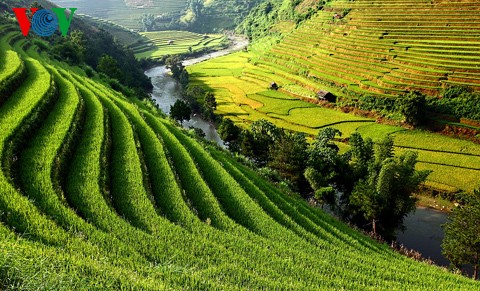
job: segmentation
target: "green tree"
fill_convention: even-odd
[[[143,14],[140,18],[138,22],[142,25],[142,30],[145,32],[151,31],[154,29],[155,21],[155,16],[152,14]]]
[[[472,93],[473,89],[465,86],[449,86],[442,90],[442,97],[446,99],[454,99],[459,97],[462,95]]]
[[[219,135],[222,139],[227,145],[231,151],[238,151],[239,149],[239,142],[241,131],[241,129],[237,126],[236,126],[232,120],[225,118],[224,118],[218,128],[218,131]]]
[[[357,131],[350,136],[349,140],[349,144],[351,148],[349,152],[350,157],[349,163],[352,169],[354,175],[357,180],[363,179],[368,176],[368,165],[373,161],[374,157],[374,142],[370,139],[364,139]],[[388,157],[390,157],[392,153],[387,150]]]
[[[457,208],[449,215],[448,222],[444,225],[445,235],[442,245],[443,250],[442,252],[451,262],[454,266],[461,269],[462,265],[469,264],[473,265],[474,269],[473,278],[477,281],[480,262],[480,190],[476,190],[474,193],[465,197],[465,205]]]
[[[326,203],[332,206],[335,205],[336,200],[335,197],[335,189],[330,186],[324,187],[329,183],[318,171],[313,168],[309,167],[305,171],[304,175],[310,186],[314,191],[314,196],[316,200],[322,204],[322,208]]]
[[[187,102],[192,110],[192,113],[197,113],[201,114],[202,108],[202,107],[198,101],[199,100],[205,95],[205,90],[199,86],[194,86],[190,85],[185,88],[184,93],[184,98]]]
[[[118,79],[119,79],[122,73],[121,72],[118,65],[117,61],[112,57],[110,55],[104,54],[101,58],[100,56],[99,62],[97,66],[97,71],[105,74],[111,78]]]
[[[335,180],[339,173],[338,166],[341,159],[339,152],[339,147],[334,142],[335,137],[342,134],[339,130],[331,128],[327,128],[320,130],[313,143],[309,148],[307,152],[308,154],[308,160],[307,158],[308,167],[312,169],[311,171],[315,170],[318,174],[310,175],[310,184],[314,190],[319,189],[322,187],[329,187]],[[315,177],[319,178],[315,181],[311,180]]]
[[[170,111],[170,116],[174,119],[182,124],[184,120],[190,120],[191,112],[191,110],[189,106],[185,102],[181,100],[177,100],[173,106],[171,106]]]
[[[213,93],[211,92],[206,92],[204,98],[204,104],[210,108],[213,108],[211,109],[216,110],[217,108],[217,102],[215,97]]]
[[[368,167],[368,176],[364,179],[358,181],[355,186],[349,198],[350,205],[350,210],[357,214],[363,216],[366,220],[371,222],[373,233],[379,233],[387,239],[393,239],[394,230],[403,225],[403,220],[407,214],[415,209],[415,204],[416,200],[412,195],[418,188],[420,184],[424,182],[430,173],[429,171],[416,171],[415,168],[417,161],[417,153],[410,151],[403,152],[400,156],[392,157],[393,147],[391,139],[387,138],[386,140],[375,147],[375,153],[376,159],[372,159]]]
[[[206,92],[203,98],[202,115],[204,119],[211,122],[215,122],[217,118],[213,111],[215,111],[217,107],[217,103],[214,94],[211,92]]]
[[[166,67],[171,70],[172,76],[177,79],[179,78],[181,74],[185,69],[184,65],[183,67],[182,59],[178,56],[171,56],[167,58],[165,62],[166,63]]]
[[[268,166],[278,172],[282,178],[290,181],[297,191],[305,190],[306,180],[303,174],[306,168],[307,152],[308,145],[304,134],[300,133],[284,133],[273,145],[270,149]]]
[[[166,59],[165,63],[167,68],[170,69],[173,77],[174,78],[179,81],[179,82],[184,88],[187,87],[189,78],[188,72],[186,70],[182,62],[182,59],[178,56],[171,56]]]
[[[240,150],[242,154],[251,158],[260,166],[264,166],[268,163],[269,159],[269,152],[274,143],[280,139],[283,133],[283,130],[277,127],[272,123],[262,119],[253,122],[249,129],[243,131],[241,135]]]
[[[407,123],[416,126],[421,124],[425,121],[426,117],[426,112],[427,104],[425,95],[417,91],[413,91],[403,95],[399,97],[396,101],[396,107],[397,111],[403,115]]]

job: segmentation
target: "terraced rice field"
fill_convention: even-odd
[[[360,93],[383,95],[395,95],[405,90],[418,90],[434,96],[444,85],[457,84],[470,86],[480,90],[480,64],[479,60],[480,38],[480,3],[476,1],[433,1],[415,0],[411,1],[395,0],[358,0],[356,1],[331,1],[329,7],[319,13],[299,29],[290,34],[280,43],[272,48],[263,59],[263,66],[276,68],[297,76],[304,69],[306,80],[317,79],[324,82],[327,91],[330,83]],[[351,9],[344,19],[335,19],[334,14],[341,14],[344,9]]]
[[[229,117],[245,128],[250,122],[263,118],[269,120],[281,127],[314,135],[322,126],[332,126],[341,129],[347,137],[353,132],[357,131],[377,139],[392,132],[399,150],[408,145],[419,152],[421,162],[418,168],[434,170],[428,182],[440,188],[471,190],[480,186],[480,172],[478,160],[467,157],[457,145],[462,144],[472,149],[475,155],[480,155],[480,146],[446,137],[432,136],[419,132],[401,133],[399,128],[367,123],[368,119],[359,118],[337,111],[314,107],[307,103],[290,99],[314,98],[319,90],[327,90],[338,96],[349,97],[359,94],[373,95],[381,97],[394,97],[408,90],[416,90],[435,95],[445,84],[463,84],[479,90],[480,78],[480,28],[480,3],[476,1],[446,1],[358,0],[354,1],[333,1],[297,29],[287,34],[278,42],[274,39],[261,40],[250,47],[248,53],[243,52],[195,65],[189,68],[192,83],[207,87],[214,91],[219,101],[218,113]],[[442,139],[441,148],[425,150],[432,139]],[[343,9],[352,9],[344,19],[334,19],[334,15],[342,13]],[[267,91],[272,81],[280,86],[279,92]],[[264,92],[276,94],[276,98],[266,98]]]
[[[294,97],[291,92],[284,90],[276,91],[268,89],[272,79],[278,72],[265,72],[265,80],[252,80],[247,76],[252,67],[248,59],[254,57],[256,53],[252,51],[248,53],[241,52],[194,65],[188,68],[191,78],[191,84],[205,86],[212,90],[216,96],[218,105],[217,109],[218,113],[237,121],[242,127],[246,127],[252,122],[259,119],[269,120],[286,129],[300,131],[313,135],[321,128],[330,126],[341,129],[347,136],[354,132],[358,127],[375,121],[368,119],[354,116],[338,111],[322,108]],[[275,78],[276,83],[283,86],[290,81],[286,79],[284,83]],[[289,90],[299,90],[290,83],[292,86]]]
[[[218,34],[205,34],[205,35],[184,31],[158,31],[156,32],[144,32],[140,34],[149,40],[148,41],[131,47],[137,58],[160,58],[166,55],[175,55],[180,54],[205,52],[226,45],[228,41],[226,36]]]
[[[478,283],[436,267],[414,261],[391,251],[389,247],[373,241],[299,199],[284,194],[218,149],[201,144],[139,101],[129,100],[103,85],[85,77],[84,73],[38,53],[24,38],[2,32],[0,36],[0,68],[2,84],[19,84],[2,95],[4,101],[0,107],[0,283],[1,289],[45,289],[49,290],[106,289],[162,290],[168,289],[223,290],[248,289],[399,289],[472,290],[480,288]],[[5,63],[11,64],[23,73],[11,74]],[[266,93],[262,98],[276,98]]]
[[[137,30],[141,29],[140,18],[145,14],[151,14],[158,16],[169,13],[178,14],[186,7],[187,1],[185,0],[143,0],[139,1],[121,0],[104,0],[100,1],[92,0],[84,0],[80,1],[76,0],[54,0],[53,2],[62,7],[74,7],[78,8],[77,13],[84,14],[103,19],[108,20],[131,29]]]

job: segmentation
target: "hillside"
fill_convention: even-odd
[[[380,0],[376,1],[358,0],[356,1],[330,1],[308,21],[304,22],[297,30],[285,36],[282,42],[275,46],[259,60],[262,67],[274,69],[278,75],[299,75],[298,83],[314,92],[320,89],[329,89],[333,91],[345,90],[350,93],[365,94],[381,96],[395,96],[406,90],[418,90],[435,96],[443,86],[452,84],[470,86],[476,90],[480,90],[480,63],[478,62],[480,43],[480,4],[476,1],[468,1]]]
[[[228,40],[226,36],[219,34],[205,34],[203,35],[186,31],[157,31],[155,32],[146,32],[140,33],[143,37],[147,38],[149,42],[144,42],[137,45],[131,46],[132,51],[134,52],[137,58],[149,58],[158,59],[168,55],[189,54],[196,54],[205,53],[209,51],[222,48],[228,45]]]
[[[334,104],[315,105],[304,101],[317,102],[317,92],[325,90],[334,94],[345,104],[356,107],[359,98],[367,96],[381,104],[390,104],[407,90],[418,90],[436,97],[445,85],[466,85],[478,91],[479,87],[480,65],[477,61],[480,43],[480,27],[476,24],[480,19],[480,4],[476,1],[403,1],[399,0],[373,1],[330,1],[319,11],[312,14],[310,19],[299,22],[298,26],[291,20],[281,19],[280,6],[275,6],[267,16],[271,36],[260,38],[261,33],[249,30],[254,26],[262,27],[262,18],[256,13],[242,28],[255,39],[248,52],[243,52],[198,64],[189,68],[192,84],[200,85],[214,92],[220,102],[216,112],[227,117],[244,127],[259,119],[266,119],[283,128],[315,135],[320,128],[333,127],[342,131],[345,139],[358,130],[362,135],[378,139],[390,134],[394,138],[397,151],[412,149],[419,153],[419,170],[433,170],[427,185],[444,190],[455,191],[459,189],[471,191],[480,186],[478,178],[480,173],[480,146],[476,143],[422,130],[408,130],[402,127],[375,123],[376,119],[361,111],[362,116],[347,113],[355,110],[351,108],[333,108]],[[441,121],[444,127],[462,133],[470,130],[479,137],[480,127],[463,124],[459,117]],[[281,88],[277,91],[268,90],[273,81]],[[310,1],[304,1],[297,7],[302,7]],[[257,18],[258,23],[249,21]]]
[[[80,14],[84,14],[95,17],[100,19],[112,21],[117,24],[136,31],[177,30],[187,30],[202,33],[222,32],[225,29],[233,30],[260,0],[248,0],[244,1],[234,0],[210,0],[206,1],[200,0],[109,0],[105,1],[87,0],[80,1],[72,0],[52,0],[61,7],[77,7]],[[142,23],[142,19],[147,21]]]
[[[55,0],[50,2],[52,2],[62,7],[74,7],[78,8],[78,13],[88,15],[113,22],[124,26],[130,29],[141,30],[141,25],[139,21],[143,14],[152,14],[156,16],[163,15],[174,15],[178,17],[187,4],[187,0],[162,0],[158,1],[146,0],[108,0],[104,1],[88,0],[79,1],[71,0]]]
[[[299,199],[286,195],[213,146],[201,144],[158,114],[150,103],[127,98],[90,78],[80,69],[52,59],[45,53],[39,53],[35,42],[23,37],[15,24],[0,24],[0,154],[0,289],[13,290],[45,289],[50,290],[98,289],[149,290],[177,289],[214,290],[254,289],[384,289],[471,290],[480,289],[478,283],[436,267],[413,261],[394,252],[387,246],[373,241]]]

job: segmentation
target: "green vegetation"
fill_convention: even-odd
[[[218,102],[217,113],[233,121],[243,129],[255,121],[263,118],[284,129],[305,133],[312,137],[323,127],[333,127],[343,132],[346,139],[355,131],[379,141],[387,135],[392,135],[398,155],[404,149],[418,151],[417,170],[433,170],[427,181],[428,185],[442,189],[471,191],[479,186],[478,181],[480,147],[474,143],[455,139],[459,137],[478,141],[478,126],[463,119],[478,119],[478,77],[480,73],[475,62],[479,44],[475,39],[477,14],[468,12],[468,20],[463,6],[478,7],[475,1],[433,3],[422,1],[414,1],[408,4],[402,2],[362,1],[296,1],[268,1],[254,9],[240,28],[255,40],[248,50],[188,67],[190,84],[200,86],[205,90],[213,92]],[[346,111],[366,110],[393,120],[389,124],[433,122],[432,128],[453,135],[448,137],[417,130],[409,132],[400,127],[381,124],[373,124],[374,120],[343,113],[339,110],[346,107]],[[331,92],[340,99],[337,105],[323,103],[316,99],[320,90]],[[297,28],[288,29],[280,34],[274,27],[296,21],[295,15],[308,15],[308,7],[316,11],[305,18],[298,18]],[[279,85],[279,91],[268,90],[272,81]],[[464,146],[470,150],[468,155],[463,151]],[[296,4],[297,10],[286,9]],[[424,100],[420,92],[428,95]],[[311,103],[320,103],[323,107],[316,106]],[[465,29],[472,22],[472,29]]]
[[[230,157],[227,153],[192,138],[139,99],[128,99],[120,92],[106,85],[105,78],[57,60],[47,51],[39,53],[39,46],[32,40],[16,37],[9,41],[2,30],[0,56],[7,56],[24,64],[25,75],[0,106],[0,276],[0,289],[38,289],[59,290],[92,289],[113,290],[124,289],[155,290],[187,288],[205,290],[262,289],[363,289],[372,287],[386,289],[478,289],[478,283],[439,268],[411,260],[372,240],[298,198],[287,195]],[[203,94],[205,105],[212,109],[222,104],[212,96]]]
[[[179,15],[186,5],[187,1],[185,0],[170,0],[154,1],[128,0],[126,1],[122,0],[104,1],[100,2],[92,0],[88,0],[79,2],[70,0],[55,0],[54,2],[60,6],[65,7],[78,7],[78,14],[85,14],[102,19],[106,21],[108,20],[121,25],[129,29],[140,30],[142,27],[140,20],[144,14],[152,14],[165,17],[171,16],[179,17]]]
[[[186,120],[186,121],[190,120],[191,112],[191,110],[188,105],[184,102],[180,100],[177,100],[173,106],[171,106],[170,111],[170,116],[177,121],[181,123]]]
[[[226,29],[233,30],[244,18],[249,12],[260,0],[243,1],[229,0],[211,0],[207,1],[187,0],[160,0],[156,1],[146,0],[113,0],[100,2],[89,0],[79,2],[72,0],[55,0],[54,2],[63,7],[78,7],[78,14],[87,14],[100,24],[111,26],[112,22],[128,30],[141,31],[172,30],[187,30],[201,33],[220,32]],[[127,34],[122,33],[123,37]],[[112,31],[112,27],[108,30]]]
[[[454,267],[461,270],[464,265],[468,264],[473,266],[473,279],[477,280],[480,264],[480,243],[478,238],[480,214],[480,191],[475,191],[473,195],[464,197],[465,201],[464,200],[465,205],[455,209],[449,216],[449,221],[444,225],[445,231],[445,237],[442,245],[444,255],[453,263]]]
[[[190,55],[202,53],[205,53],[212,50],[224,47],[228,41],[224,35],[216,34],[200,34],[184,31],[160,31],[156,32],[145,32],[140,34],[147,38],[149,42],[143,42],[137,45],[130,46],[131,47],[137,58],[149,58],[160,59],[165,56],[170,55]]]

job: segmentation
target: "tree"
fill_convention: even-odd
[[[375,147],[375,159],[371,159],[368,168],[368,176],[358,181],[355,186],[349,198],[350,205],[350,211],[361,216],[366,220],[371,222],[373,232],[381,234],[385,239],[393,239],[394,230],[403,225],[403,220],[407,214],[415,209],[415,205],[416,199],[411,195],[417,190],[419,185],[424,182],[430,173],[430,171],[416,171],[415,168],[417,161],[417,153],[410,151],[405,151],[399,156],[393,158],[393,144],[390,138],[386,138],[384,141]],[[356,223],[362,226],[362,222],[357,220]]]
[[[139,24],[143,25],[142,26],[142,30],[145,32],[152,31],[154,27],[155,23],[155,16],[152,14],[143,14],[139,20]]]
[[[181,76],[180,75],[185,68],[182,63],[182,61],[180,57],[178,56],[171,56],[167,58],[165,62],[166,63],[166,67],[171,70],[172,76],[177,79]]]
[[[369,183],[364,181],[360,181],[360,182],[356,184],[350,196],[350,203],[353,205],[358,207],[358,211],[362,213],[364,217],[367,221],[371,221],[372,229],[373,233],[377,234],[377,229],[376,224],[378,219],[383,209],[383,205],[386,203],[383,200],[384,197],[380,196],[375,190]]]
[[[273,145],[270,149],[268,166],[278,172],[281,177],[291,182],[298,192],[306,189],[306,180],[303,174],[306,168],[307,152],[308,145],[304,134],[300,133],[284,133]]]
[[[335,205],[335,190],[332,186],[324,187],[329,183],[324,178],[318,171],[310,167],[305,170],[304,176],[309,183],[311,187],[314,191],[314,196],[316,200],[322,204],[322,208],[326,203],[332,206]]]
[[[215,111],[217,107],[217,103],[214,95],[212,92],[208,92],[204,94],[203,102],[202,115],[204,119],[208,121],[215,122],[216,118],[214,111]]]
[[[457,208],[449,215],[448,222],[444,225],[445,235],[442,245],[443,250],[442,252],[451,262],[454,266],[461,269],[461,266],[465,264],[471,264],[474,268],[473,278],[477,281],[480,262],[480,190],[475,190],[474,193],[465,197],[465,205]]]
[[[349,140],[349,144],[351,148],[349,152],[349,163],[351,167],[356,180],[365,179],[368,175],[368,166],[374,158],[374,144],[372,140],[368,138],[364,140],[361,135],[357,131],[350,136]],[[392,153],[387,151],[386,155],[390,157]]]
[[[236,126],[232,120],[225,118],[224,118],[221,123],[217,130],[219,135],[221,138],[228,146],[231,151],[238,151],[239,149],[239,142],[241,131],[241,129],[237,126]]]
[[[63,61],[78,65],[84,61],[86,51],[84,33],[79,30],[73,30],[68,37],[56,38],[55,43],[52,48],[53,51],[56,56]],[[119,71],[115,72],[118,76]],[[104,69],[103,67],[100,69]]]
[[[198,101],[196,100],[200,100],[205,94],[205,93],[204,89],[199,86],[196,86],[190,85],[185,88],[184,93],[184,98],[187,102],[192,110],[192,113],[202,113],[202,107]]]
[[[216,99],[213,93],[211,92],[206,92],[204,98],[204,104],[210,108],[213,108],[211,109],[216,110],[217,108],[217,104]]]
[[[184,120],[190,120],[191,113],[191,109],[190,108],[185,102],[181,100],[177,100],[173,106],[171,106],[170,111],[170,116],[174,119],[178,121],[179,121],[182,125]]]
[[[446,99],[454,99],[459,97],[464,94],[467,94],[472,93],[473,89],[465,86],[449,86],[442,90],[442,97]]]
[[[241,135],[240,150],[242,154],[251,158],[260,166],[264,166],[268,163],[269,159],[269,152],[274,143],[279,140],[283,133],[283,130],[277,127],[272,123],[262,119],[252,122],[252,124],[248,130],[244,130]]]
[[[97,66],[97,71],[105,74],[110,77],[115,79],[119,79],[122,73],[121,72],[118,66],[118,64],[116,60],[112,57],[110,55],[104,54],[101,58],[100,56],[99,62]]]
[[[339,147],[334,142],[334,138],[342,134],[339,130],[331,128],[327,128],[320,130],[313,143],[307,151],[308,155],[307,164],[310,169],[318,174],[310,175],[309,180],[311,187],[315,190],[319,189],[322,187],[328,187],[335,182],[335,180],[339,173],[338,167],[341,157],[339,153]]]
[[[41,4],[40,5],[38,1],[34,1],[31,5],[30,7],[33,8],[43,9],[43,6]]]
[[[403,115],[407,123],[416,126],[421,124],[425,121],[426,117],[426,109],[427,107],[426,96],[420,92],[414,91],[415,92],[410,92],[399,97],[396,101],[396,107],[397,111]]]
[[[166,67],[171,70],[171,71],[173,78],[177,79],[183,87],[186,87],[188,84],[189,77],[188,73],[183,65],[181,58],[178,56],[171,56],[166,59],[165,64],[166,62]]]

